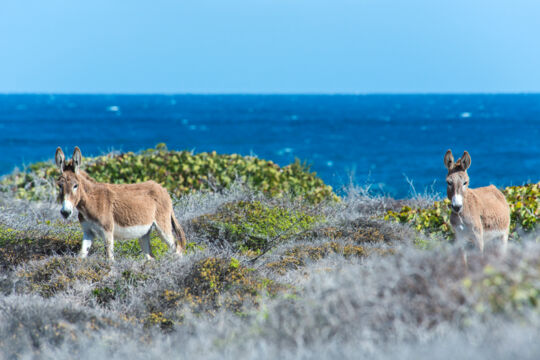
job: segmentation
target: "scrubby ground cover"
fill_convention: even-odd
[[[105,259],[102,242],[96,242],[87,260],[76,258],[82,236],[77,221],[60,219],[57,203],[19,199],[10,191],[0,198],[0,357],[11,359],[30,358],[68,359],[75,358],[145,359],[150,358],[262,358],[441,358],[538,358],[540,351],[540,245],[536,241],[539,232],[532,224],[538,220],[536,184],[505,191],[513,203],[513,221],[521,241],[512,241],[505,257],[492,248],[483,256],[471,251],[468,271],[463,268],[458,248],[446,240],[449,235],[436,220],[445,215],[444,202],[425,204],[414,199],[402,201],[373,196],[361,189],[351,189],[338,202],[331,196],[316,200],[284,192],[276,196],[238,180],[223,188],[206,191],[190,191],[175,199],[175,211],[188,236],[187,252],[183,258],[174,257],[156,237],[152,240],[156,261],[144,260],[136,241],[116,242],[117,261],[112,264]],[[428,243],[438,246],[417,246]]]
[[[130,183],[154,180],[164,186],[172,195],[179,196],[189,192],[204,190],[220,191],[236,181],[244,182],[249,187],[274,197],[292,194],[307,199],[312,202],[318,202],[334,196],[331,187],[325,184],[322,180],[309,170],[309,166],[299,161],[281,168],[273,162],[250,156],[241,156],[237,154],[225,155],[214,152],[194,154],[188,151],[168,151],[165,144],[158,144],[155,149],[150,149],[137,153],[113,153],[93,158],[83,158],[82,168],[98,181],[112,183]],[[51,195],[54,191],[54,181],[60,173],[51,161],[32,164],[25,170],[15,172],[3,178],[0,184],[0,190],[13,194],[19,198],[34,200],[51,199]]]

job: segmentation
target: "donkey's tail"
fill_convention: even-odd
[[[181,226],[178,222],[174,214],[175,213],[172,213],[171,218],[172,227],[175,234],[177,247],[177,252],[181,253],[185,250],[186,242],[186,237],[184,232]]]

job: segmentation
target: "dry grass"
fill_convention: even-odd
[[[473,252],[469,256],[469,270],[465,271],[460,260],[459,249],[443,242],[431,250],[420,250],[413,245],[420,235],[405,226],[379,220],[385,211],[403,204],[387,198],[377,198],[355,188],[342,201],[311,205],[288,199],[268,199],[238,185],[218,194],[195,194],[176,200],[175,211],[185,227],[190,244],[188,253],[181,259],[167,253],[153,262],[120,255],[116,263],[109,265],[101,251],[96,251],[83,261],[75,257],[79,239],[78,223],[61,221],[56,205],[31,203],[5,198],[0,199],[0,237],[2,254],[0,280],[0,353],[2,358],[88,359],[93,358],[126,359],[166,358],[215,359],[231,358],[284,359],[311,358],[396,358],[455,358],[457,349],[464,357],[497,359],[510,357],[537,358],[540,352],[537,339],[540,334],[540,246],[533,242],[511,244],[507,257],[492,251],[482,256]],[[243,220],[224,204],[256,201],[269,208],[287,209],[290,213],[302,211],[319,220],[300,233],[276,236],[268,230],[268,248],[264,251],[227,246],[229,238],[218,233],[207,234],[194,222],[202,216],[217,215],[234,225]]]

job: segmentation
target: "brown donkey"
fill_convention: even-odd
[[[447,195],[451,202],[451,213],[450,220],[458,242],[462,244],[466,241],[472,241],[482,253],[485,241],[493,239],[501,239],[503,252],[507,246],[510,221],[510,209],[504,195],[493,185],[473,189],[468,187],[469,181],[467,170],[471,164],[471,158],[466,150],[462,157],[455,162],[451,150],[448,150],[444,157],[444,162],[448,172],[446,179],[447,183]]]
[[[57,182],[59,189],[59,201],[62,205],[61,212],[62,216],[67,219],[72,215],[74,208],[78,209],[78,218],[83,230],[83,239],[80,254],[82,258],[86,257],[94,239],[98,236],[104,240],[108,259],[113,260],[114,239],[131,239],[138,238],[142,250],[148,258],[152,258],[150,243],[150,233],[154,227],[161,239],[169,245],[177,254],[181,255],[186,243],[185,235],[174,214],[171,199],[167,191],[160,185],[153,181],[135,184],[112,184],[100,183],[91,178],[88,174],[80,169],[82,158],[80,149],[76,146],[71,160],[66,162],[64,154],[59,146],[54,157],[61,174]],[[177,238],[173,237],[173,229]]]

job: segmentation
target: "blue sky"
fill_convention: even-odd
[[[388,93],[473,92],[540,92],[540,0],[451,0],[190,0],[84,0],[1,0],[0,5],[0,92],[89,93]]]

